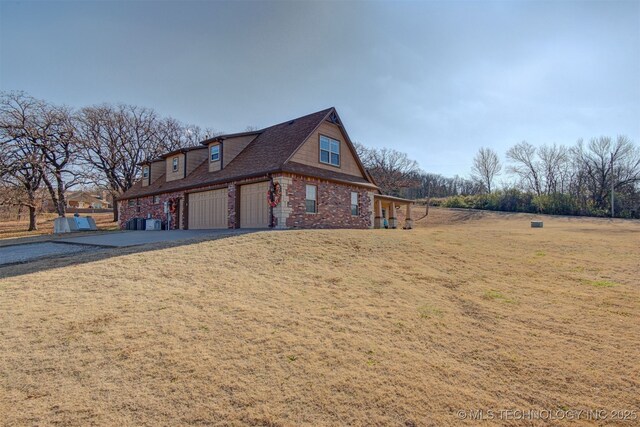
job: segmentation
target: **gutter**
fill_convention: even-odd
[[[281,173],[295,175],[317,179],[341,184],[345,184],[358,187],[362,187],[374,190],[379,188],[372,183],[360,183],[337,179],[319,177],[314,175],[298,172],[291,172],[285,170],[281,167],[252,174],[241,175],[230,178],[196,184],[168,189],[164,189],[132,196],[122,196],[116,200],[120,201],[150,196],[172,192],[186,191],[210,186],[226,184],[241,180],[266,176],[272,174]],[[403,199],[397,198],[397,200],[407,200]]]

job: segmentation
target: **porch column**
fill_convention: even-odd
[[[395,202],[391,202],[389,211],[390,209],[389,228],[393,229],[397,228],[397,221],[395,209]]]
[[[409,202],[406,207],[406,214],[405,229],[412,229],[413,227],[413,221],[411,217],[411,205]]]
[[[273,213],[276,223],[274,229],[288,229],[287,220],[293,210],[289,205],[289,189],[293,184],[293,180],[291,177],[279,176],[274,178],[274,182],[280,183],[281,197],[280,203],[277,206],[273,208]]]
[[[375,210],[374,227],[374,228],[378,229],[382,228],[382,202],[379,198],[376,202]]]

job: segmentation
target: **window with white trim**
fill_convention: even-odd
[[[143,169],[143,178],[145,178],[145,179],[149,177],[149,168],[148,166],[144,166]]]
[[[306,185],[306,192],[305,203],[306,213],[317,213],[317,187],[314,185]]]
[[[219,161],[220,159],[220,145],[218,144],[216,145],[212,145],[210,148],[210,161],[212,162]]]
[[[160,196],[158,195],[154,195],[153,198],[153,204],[155,205],[160,204]]]
[[[128,202],[128,207],[132,207],[136,206],[136,200],[134,199],[129,199]]]
[[[357,192],[351,192],[351,215],[355,216],[359,215],[359,211],[358,194]]]
[[[323,135],[320,135],[320,162],[323,163],[339,167],[340,165],[340,141],[333,139]]]
[[[172,168],[173,172],[177,172],[179,168],[179,159],[178,157],[174,157],[172,161]]]

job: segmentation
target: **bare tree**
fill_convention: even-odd
[[[535,192],[538,196],[542,194],[543,188],[541,180],[541,167],[540,163],[537,159],[535,147],[527,142],[523,141],[510,148],[507,152],[506,156],[511,161],[511,165],[508,167],[508,171],[516,175],[520,178],[521,183],[525,190]]]
[[[569,154],[569,150],[564,146],[554,144],[552,145],[542,145],[537,152],[539,159],[540,171],[544,185],[543,190],[544,194],[550,194],[563,192],[570,172],[569,165],[570,161]]]
[[[74,168],[76,150],[73,137],[73,130],[70,119],[71,115],[69,108],[54,106],[44,101],[33,98],[22,92],[8,92],[2,94],[2,109],[4,113],[5,128],[11,128],[12,137],[26,150],[25,144],[33,145],[29,149],[39,150],[42,155],[42,161],[33,165],[42,169],[42,180],[49,193],[58,216],[64,216],[66,212],[65,193],[68,188],[80,182],[81,176]]]
[[[74,136],[74,131],[71,121],[71,111],[65,107],[58,107],[43,103],[38,112],[39,119],[38,123],[40,135],[37,144],[43,154],[45,171],[43,178],[44,184],[48,190],[58,215],[62,217],[66,215],[66,199],[65,194],[70,187],[83,182],[83,175],[74,167],[77,154],[77,147]]]
[[[496,152],[489,148],[481,147],[474,158],[472,170],[472,176],[485,187],[488,193],[491,193],[492,189],[492,184],[496,176],[499,175],[502,169],[502,165]]]
[[[117,197],[130,188],[134,183],[139,171],[139,163],[159,155],[162,150],[157,142],[157,116],[153,111],[132,106],[122,105],[115,107],[110,104],[84,108],[76,115],[75,124],[77,143],[80,148],[80,156],[83,162],[92,169],[91,179],[96,185],[107,186],[114,201],[114,222],[118,217],[118,210],[116,204]]]
[[[128,105],[102,105],[84,108],[77,113],[75,119],[76,142],[80,148],[80,157],[89,168],[85,172],[94,184],[108,189],[114,201],[114,222],[118,217],[118,210],[116,204],[116,198],[132,187],[139,175],[141,162],[153,159],[164,153],[177,149],[196,145],[206,138],[206,132],[213,136],[217,133],[210,129],[204,130],[197,126],[183,124],[172,118],[159,118],[156,112],[151,109]]]
[[[184,124],[174,118],[168,117],[157,121],[156,126],[156,140],[155,144],[161,152],[168,152],[187,147],[195,146],[204,140],[215,136],[220,133],[210,128],[204,129],[196,125],[192,125]]]
[[[365,167],[371,175],[383,193],[395,195],[399,195],[401,190],[420,185],[419,175],[420,171],[419,167],[416,161],[409,159],[406,153],[402,153],[392,149],[383,148],[381,149],[367,148],[360,144],[356,143],[355,147],[358,154]]]
[[[583,179],[584,189],[589,193],[588,198],[599,207],[603,208],[610,207],[609,201],[612,187],[616,190],[628,186],[636,186],[640,181],[640,148],[636,147],[627,136],[619,136],[614,140],[609,137],[592,138],[585,147],[583,141],[578,141],[578,145],[574,151],[577,165],[580,169],[580,175]]]
[[[0,182],[3,188],[0,192],[0,201],[5,205],[24,206],[29,209],[29,231],[37,230],[37,211],[36,194],[41,185],[44,174],[44,161],[42,151],[33,143],[31,138],[26,131],[31,120],[30,114],[35,100],[23,97],[18,93],[3,93],[0,99]]]

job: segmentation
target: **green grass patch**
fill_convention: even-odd
[[[506,303],[513,303],[517,302],[513,299],[507,297],[499,291],[495,290],[488,290],[484,292],[483,297],[485,299],[498,301]]]
[[[540,250],[539,250],[535,252],[535,256],[538,257],[542,257],[546,256],[546,253],[544,251]]]
[[[619,286],[619,283],[613,282],[614,281],[602,280],[583,280],[582,282],[585,284],[595,287],[600,288],[609,288]]]

